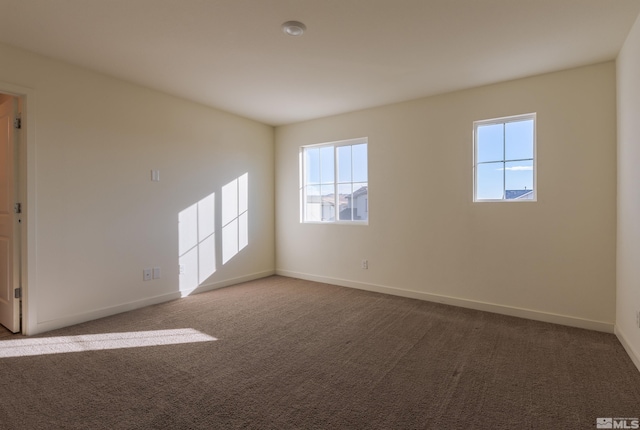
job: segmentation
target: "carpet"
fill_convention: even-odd
[[[592,429],[600,417],[640,417],[640,374],[614,335],[290,278],[274,276],[133,311],[28,338],[16,336],[0,337],[0,382],[0,429],[471,429]],[[18,348],[30,353],[5,352]]]

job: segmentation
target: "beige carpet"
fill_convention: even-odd
[[[202,294],[30,338],[11,336],[0,338],[0,421],[0,429],[506,429],[594,429],[598,417],[640,417],[640,374],[613,335],[559,326],[431,303],[281,277],[269,278]]]

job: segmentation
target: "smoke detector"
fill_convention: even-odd
[[[288,21],[282,24],[283,32],[288,35],[296,37],[302,35],[306,29],[306,25],[298,21]]]

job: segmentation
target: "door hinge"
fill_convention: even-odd
[[[14,206],[14,213],[18,214],[22,214],[21,203],[16,203]]]
[[[21,288],[16,288],[14,291],[14,298],[17,299],[21,299],[22,297],[22,288],[20,287]]]
[[[13,121],[13,125],[15,129],[21,129],[22,124],[21,122],[21,118],[19,117],[15,117]]]

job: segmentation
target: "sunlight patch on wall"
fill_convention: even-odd
[[[248,173],[246,173],[222,187],[222,263],[225,264],[235,256],[241,250],[248,245]]]
[[[166,330],[98,334],[27,339],[20,339],[0,341],[0,358],[19,357],[78,352],[144,347],[215,341],[218,339],[193,329],[170,329]]]
[[[215,206],[216,193],[213,193],[178,213],[179,245],[179,289],[182,297],[187,296],[193,292],[215,273],[220,262],[217,258],[221,255],[222,265],[228,262],[249,244],[248,225],[248,172],[225,184],[221,189],[221,200],[218,204],[220,208],[219,218],[220,222],[216,225]]]
[[[215,234],[215,192],[195,204],[180,212],[178,217],[179,227],[179,265],[180,269],[179,280],[179,287],[184,296],[193,291],[216,271]]]

